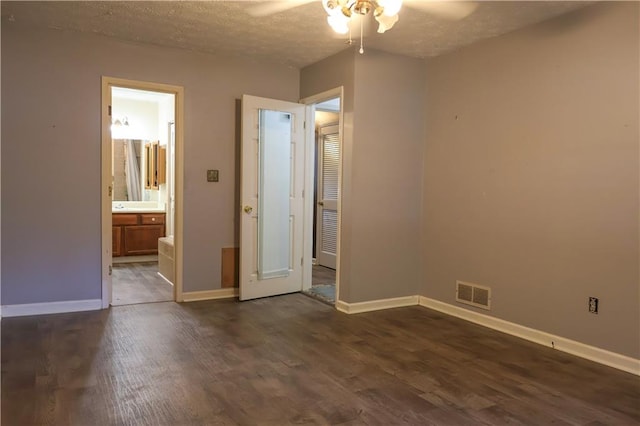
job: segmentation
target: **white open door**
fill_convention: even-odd
[[[338,179],[340,163],[339,155],[340,151],[339,129],[338,125],[320,127],[318,146],[318,189],[316,253],[317,264],[329,268],[336,269],[338,217],[337,207],[339,190]]]
[[[305,129],[304,130],[305,106],[301,104],[243,95],[242,102],[241,182],[240,243],[240,284],[239,293],[240,301],[300,291],[302,287],[303,242]]]

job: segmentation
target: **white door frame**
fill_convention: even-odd
[[[335,303],[339,300],[340,273],[340,250],[342,214],[342,190],[344,123],[344,91],[342,86],[314,95],[301,99],[300,102],[308,106],[306,119],[307,125],[307,131],[306,140],[309,148],[305,153],[305,188],[313,188],[313,181],[315,177],[314,165],[315,151],[315,104],[331,99],[340,98],[340,106],[338,127],[340,140],[339,149],[339,165],[338,178],[339,194],[337,203],[338,209],[338,219],[336,261],[336,286]],[[304,248],[304,259],[310,260],[304,264],[303,275],[303,291],[312,287],[312,263],[313,229],[314,225],[313,216],[313,195],[309,192],[305,199]]]
[[[175,277],[174,282],[174,301],[183,302],[183,289],[182,285],[183,273],[183,193],[182,189],[183,181],[183,171],[184,145],[183,141],[184,105],[184,88],[180,86],[102,76],[101,145],[101,255],[102,309],[110,307],[112,292],[112,279],[111,275],[112,265],[112,160],[111,118],[109,112],[111,104],[111,87],[119,87],[149,91],[169,93],[175,95],[175,181],[174,254]]]

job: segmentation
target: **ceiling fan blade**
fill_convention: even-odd
[[[315,1],[316,0],[290,0],[288,1],[261,1],[247,10],[248,14],[255,17],[262,17],[278,13]]]
[[[405,0],[404,4],[408,7],[428,13],[432,15],[451,20],[460,20],[468,16],[474,12],[480,4],[476,1],[448,1],[426,0]]]

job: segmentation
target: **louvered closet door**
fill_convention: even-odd
[[[319,133],[318,191],[316,255],[318,265],[336,269],[337,234],[338,224],[337,202],[339,193],[338,176],[340,163],[339,158],[339,136],[338,125],[322,127]]]

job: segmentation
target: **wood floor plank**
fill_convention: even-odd
[[[173,290],[173,286],[158,274],[158,262],[135,262],[133,263],[119,263],[113,265],[112,290],[112,305],[116,306],[141,303],[146,303],[170,301],[174,300]]]
[[[103,311],[2,319],[2,425],[283,425],[290,424],[391,425],[400,424],[441,425],[549,424],[566,425],[631,425],[640,424],[640,378],[420,307],[411,307],[348,316],[301,294],[242,302],[230,300],[177,304],[173,302],[119,306]]]

